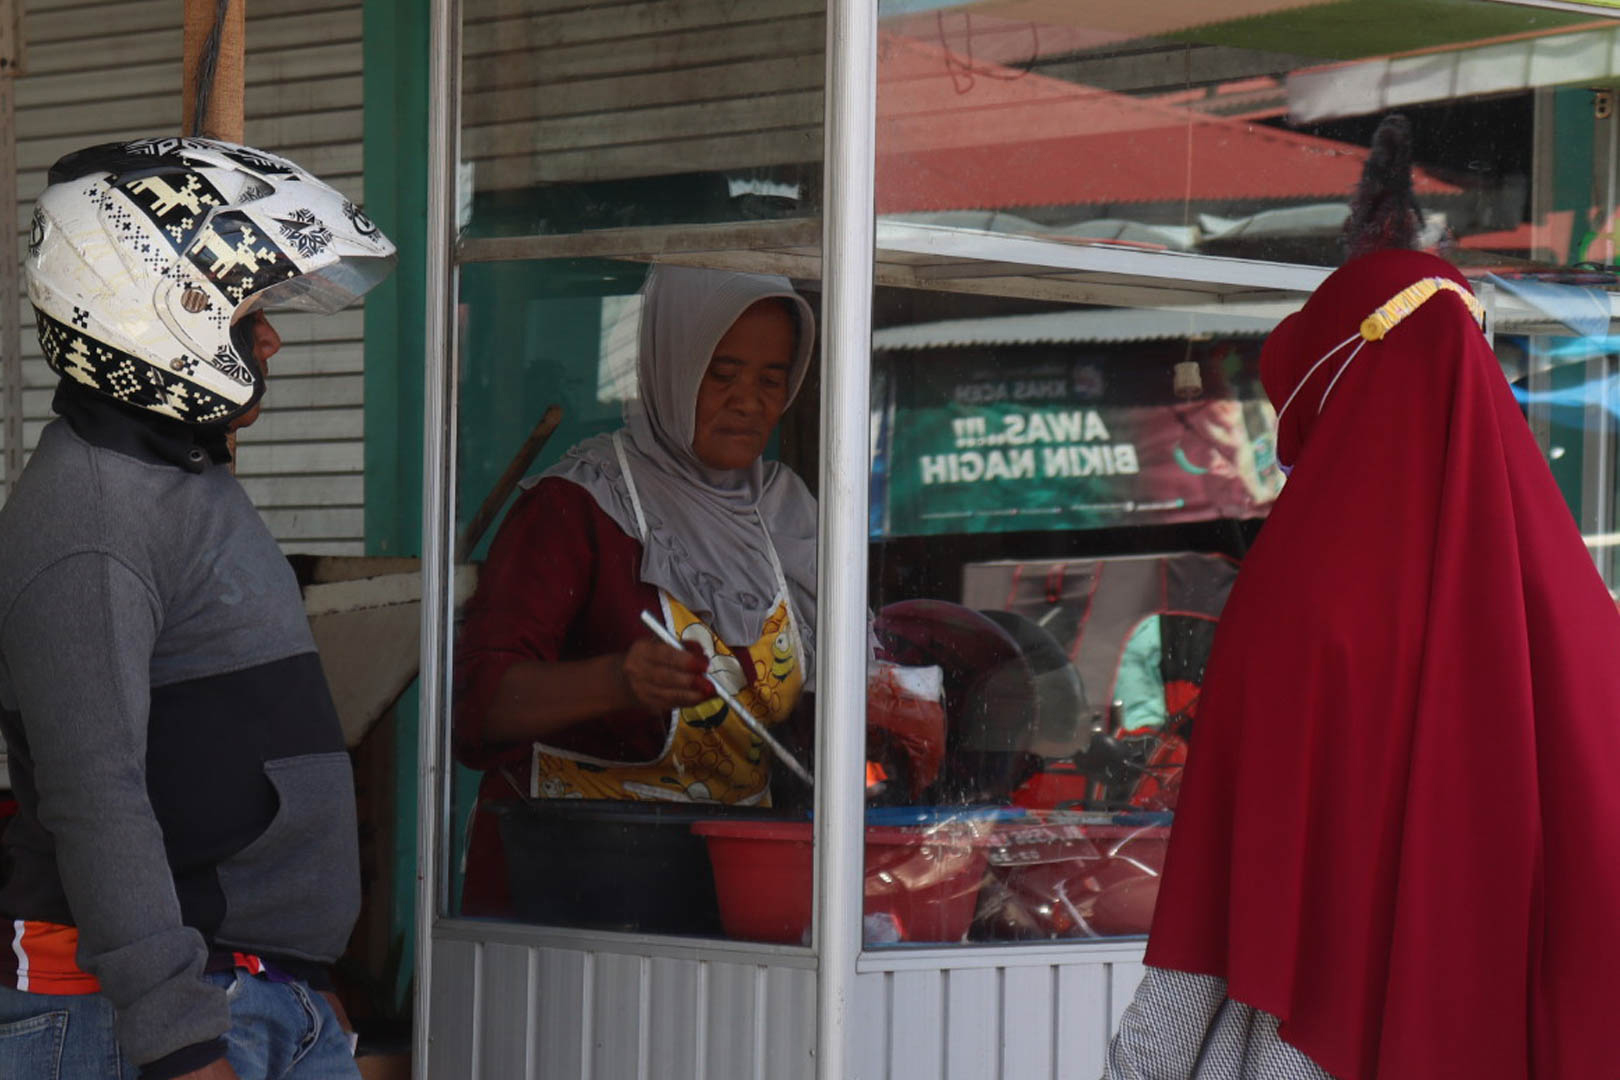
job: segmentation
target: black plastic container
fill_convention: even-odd
[[[560,799],[511,803],[499,808],[500,829],[507,859],[514,917],[527,923],[633,932],[720,936],[722,931],[707,843],[690,829],[698,821],[803,817],[769,809],[702,804]]]

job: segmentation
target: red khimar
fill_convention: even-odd
[[[1276,1014],[1282,1037],[1340,1080],[1535,1080],[1620,1076],[1620,620],[1496,360],[1462,297],[1442,289],[1377,341],[1369,341],[1318,404],[1356,342],[1362,320],[1421,278],[1464,279],[1442,259],[1414,251],[1383,251],[1353,259],[1271,334],[1262,355],[1262,381],[1279,408],[1305,379],[1282,422],[1279,458],[1296,466],[1246,562],[1218,626],[1146,961],[1163,968],[1225,977],[1233,1000]],[[1306,379],[1316,361],[1354,335],[1354,340]]]

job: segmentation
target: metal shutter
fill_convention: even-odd
[[[16,80],[19,201],[15,221],[25,231],[33,196],[43,186],[48,165],[65,152],[94,142],[173,132],[179,128],[181,72],[181,7],[172,0],[28,0],[23,21],[27,74]],[[273,319],[285,343],[271,363],[270,386],[261,420],[239,437],[238,476],[286,551],[363,555],[363,319],[356,308],[328,318],[288,312]],[[285,153],[327,180],[359,204],[362,200],[362,0],[279,0],[247,6],[246,142]],[[56,381],[39,356],[31,309],[22,300],[25,440],[30,449],[50,416],[50,398]]]

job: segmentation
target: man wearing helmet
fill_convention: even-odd
[[[94,147],[59,160],[36,207],[25,270],[43,352],[59,379],[52,422],[0,515],[0,721],[20,809],[4,838],[0,920],[0,1077],[85,1080],[264,1077],[310,1080],[357,1076],[339,1020],[324,997],[327,968],[344,948],[359,906],[352,778],[342,736],[290,568],[229,468],[228,432],[256,420],[277,336],[261,309],[285,306],[333,312],[355,301],[391,270],[394,247],[352,203],[289,160],[214,140],[166,138]]]

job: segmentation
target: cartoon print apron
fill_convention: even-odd
[[[742,805],[769,803],[769,764],[763,741],[718,697],[692,707],[672,711],[666,744],[658,758],[640,762],[610,761],[574,753],[537,742],[533,745],[529,790],[531,798],[585,798],[720,803]],[[783,571],[763,519],[759,520],[776,577],[778,595],[758,641],[739,647],[722,641],[689,608],[661,589],[661,620],[679,641],[697,643],[708,660],[707,677],[733,694],[767,728],[783,722],[793,710],[803,686],[799,630]],[[618,435],[613,439],[643,544],[647,542],[647,526],[628,461]]]

